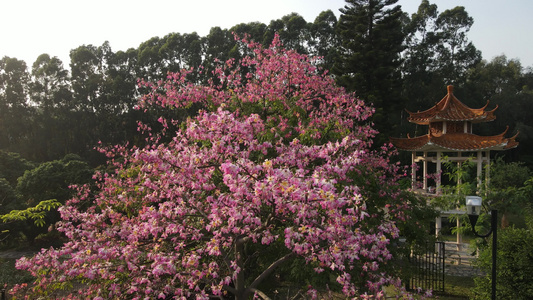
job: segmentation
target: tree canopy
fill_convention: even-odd
[[[32,292],[19,285],[18,292],[52,296],[57,289],[78,287],[70,297],[90,296],[96,299],[117,297],[192,298],[201,299],[232,294],[238,299],[265,295],[265,279],[270,278],[281,265],[291,260],[301,268],[312,270],[299,288],[314,298],[326,291],[324,285],[308,286],[314,276],[326,273],[331,288],[351,297],[379,295],[384,284],[400,285],[399,278],[387,273],[397,249],[391,243],[399,237],[399,224],[408,219],[415,202],[408,201],[400,191],[397,180],[397,166],[389,163],[390,151],[377,152],[369,150],[375,131],[367,124],[372,108],[334,84],[333,79],[319,71],[311,58],[283,48],[277,37],[268,49],[254,42],[242,42],[253,53],[237,61],[232,59],[220,63],[215,72],[217,79],[203,86],[187,80],[190,71],[171,72],[165,81],[141,83],[151,91],[139,102],[139,109],[146,110],[155,105],[172,111],[196,104],[203,108],[184,123],[174,119],[161,117],[162,131],[154,131],[141,123],[140,128],[149,134],[146,146],[129,148],[118,146],[101,149],[109,156],[112,172],[98,174],[97,190],[81,185],[77,195],[60,208],[61,220],[56,227],[70,239],[62,248],[44,250],[32,258],[19,260],[16,266],[30,271],[37,279]]]
[[[248,52],[234,41],[233,32],[267,46],[277,32],[284,46],[303,53],[322,57],[316,62],[336,75],[336,82],[350,91],[355,91],[360,98],[374,104],[375,112],[372,119],[378,132],[377,141],[381,144],[391,136],[403,136],[416,130],[405,121],[404,108],[414,111],[427,109],[442,97],[444,87],[450,84],[457,86],[458,97],[470,106],[497,98],[514,103],[514,97],[525,106],[530,96],[531,70],[518,66],[516,74],[505,73],[495,74],[496,68],[490,71],[491,63],[481,60],[481,54],[467,37],[474,20],[461,6],[441,12],[427,0],[422,1],[417,12],[408,16],[395,1],[358,0],[346,2],[338,19],[333,11],[324,11],[311,23],[295,12],[266,24],[255,22],[238,24],[228,29],[214,27],[205,37],[194,33],[170,33],[162,37],[154,37],[133,48],[122,51],[113,51],[109,42],[99,45],[83,45],[71,50],[67,70],[58,58],[47,54],[41,55],[34,64],[28,64],[15,58],[3,57],[0,66],[0,146],[4,150],[21,154],[24,158],[39,162],[57,160],[69,153],[77,153],[95,167],[105,160],[92,149],[100,142],[108,145],[120,143],[143,144],[136,131],[136,122],[141,119],[159,127],[156,121],[161,113],[141,114],[133,108],[136,101],[147,90],[136,85],[138,79],[155,81],[164,79],[168,71],[175,72],[183,68],[195,68],[188,75],[188,79],[200,83],[207,83],[213,76],[214,60],[239,59]],[[500,115],[499,119],[513,130],[520,129],[521,143],[530,141],[530,117],[523,120],[520,105],[499,105],[514,111]],[[512,87],[509,83],[497,94],[485,92],[491,79],[481,81],[476,78],[498,76],[522,85]],[[512,160],[529,160],[526,152],[513,149]],[[494,126],[490,134],[499,134],[504,128]],[[503,117],[517,113],[521,116],[507,120]]]

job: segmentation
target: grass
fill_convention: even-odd
[[[472,295],[470,292],[475,285],[473,277],[468,277],[454,276],[446,275],[445,280],[445,293],[435,293],[430,299],[448,300],[457,299],[470,299]],[[389,287],[386,291],[388,299],[395,296],[396,293],[393,288]]]
[[[473,277],[465,277],[445,275],[445,293],[436,295],[436,299],[446,300],[453,299],[470,299],[472,295],[470,292],[475,285]]]

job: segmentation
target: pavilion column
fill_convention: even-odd
[[[435,224],[435,236],[438,238],[440,235],[441,230],[442,226],[442,216],[440,215],[436,217]]]
[[[423,190],[426,191],[427,191],[428,187],[427,178],[427,171],[428,167],[427,162],[427,152],[423,152]]]
[[[490,150],[487,150],[486,153],[486,164],[487,164],[485,172],[485,180],[486,190],[488,190],[490,182],[490,160],[491,162],[490,155]]]
[[[462,235],[460,232],[461,222],[459,216],[456,220],[457,233],[456,234],[457,251],[461,251],[462,241]],[[458,169],[459,171],[462,167],[463,162],[459,159],[457,163]],[[462,180],[461,176],[457,176],[457,184],[458,186],[462,184]],[[461,156],[461,152],[458,152],[458,158],[462,157]],[[458,210],[461,208],[457,206],[456,209]]]
[[[413,151],[412,154],[412,163],[411,167],[412,167],[411,173],[411,177],[412,183],[411,189],[414,190],[416,189],[416,174],[417,170],[416,159],[416,151]]]
[[[441,193],[441,163],[442,165],[441,158],[441,151],[437,151],[436,172],[436,193],[439,194]]]
[[[437,239],[440,235],[441,230],[442,226],[442,217],[440,214],[436,217],[435,222],[435,236]],[[440,253],[441,249],[441,247],[436,247],[436,250],[439,256],[440,255],[443,253]]]
[[[482,151],[478,151],[477,154],[477,190],[479,191],[481,187],[482,183],[482,173],[483,157],[483,153]]]

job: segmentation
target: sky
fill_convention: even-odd
[[[269,24],[271,20],[278,19],[293,12],[300,14],[308,22],[313,22],[320,12],[329,9],[339,16],[339,9],[345,5],[345,0],[145,0],[94,0],[90,1],[68,0],[0,0],[0,57],[8,56],[24,60],[29,68],[39,55],[44,53],[59,57],[68,68],[70,50],[85,45],[99,46],[108,40],[113,51],[125,50],[138,47],[141,43],[155,36],[162,37],[172,32],[185,33],[197,32],[201,36],[207,35],[212,27],[218,26],[227,29],[239,23],[260,22]],[[490,60],[496,56],[504,54],[509,59],[519,59],[524,67],[533,67],[533,36],[530,32],[533,27],[533,0],[429,0],[438,6],[439,12],[461,5],[474,19],[474,24],[469,34],[469,38],[482,53],[484,59]],[[410,14],[416,12],[421,0],[399,0],[397,4],[401,5],[404,11]]]

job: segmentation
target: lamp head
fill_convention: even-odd
[[[481,212],[482,200],[482,198],[478,196],[466,196],[466,202],[467,214],[470,215],[475,215],[479,216]]]

